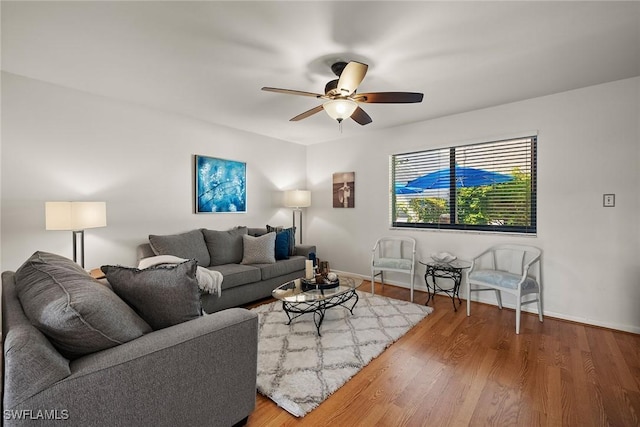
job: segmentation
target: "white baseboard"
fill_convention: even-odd
[[[569,315],[562,313],[547,311],[545,309],[544,316],[594,326],[633,333],[640,334],[640,326],[627,325],[608,322],[604,322],[592,319]],[[334,270],[338,275],[343,274],[359,278],[370,281],[372,276]],[[385,284],[388,284],[409,289],[410,285],[404,282],[391,281],[385,279]],[[417,279],[414,285],[414,290],[427,292],[426,285]],[[483,298],[471,300],[491,305],[497,306],[496,300]],[[521,311],[531,313],[538,315],[538,310],[532,307],[524,306]],[[515,310],[515,305],[503,303],[503,307],[509,308]],[[466,300],[465,295],[461,295],[461,300]],[[379,277],[375,282],[380,283]]]

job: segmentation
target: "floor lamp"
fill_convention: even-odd
[[[287,207],[293,208],[293,227],[295,233],[296,223],[295,217],[296,212],[299,212],[300,220],[300,228],[299,232],[300,240],[300,244],[302,244],[302,221],[302,208],[311,206],[311,192],[307,190],[289,190],[284,192],[284,206]]]
[[[73,258],[74,262],[78,262],[78,252],[80,253],[80,264],[84,269],[84,230],[90,228],[106,227],[106,202],[46,202],[45,207],[46,230],[59,230],[72,231],[73,253]],[[80,250],[78,251],[78,241],[80,242]]]

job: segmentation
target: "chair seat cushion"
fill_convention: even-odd
[[[469,273],[469,279],[475,282],[487,283],[488,284],[499,287],[513,289],[517,289],[517,286],[520,281],[522,276],[507,272],[495,270],[477,270]],[[527,277],[521,286],[523,290],[537,289],[537,283],[534,278]]]
[[[392,269],[405,270],[411,270],[412,266],[412,260],[408,259],[394,258],[380,258],[375,260],[374,260],[373,264],[374,268]]]

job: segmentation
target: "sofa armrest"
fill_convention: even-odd
[[[255,406],[257,363],[257,314],[244,309],[237,308],[222,311],[151,333],[119,346],[80,358],[71,363],[71,375],[23,402],[15,408],[35,411],[57,409],[66,411],[65,425],[167,425],[200,425],[205,419],[209,425],[232,425],[248,416]]]
[[[296,245],[295,248],[295,255],[302,256],[303,256],[307,259],[310,253],[315,253],[316,251],[316,246],[314,245]]]

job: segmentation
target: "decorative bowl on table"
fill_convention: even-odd
[[[434,261],[442,263],[449,263],[456,260],[458,258],[457,257],[449,253],[445,252],[438,252],[440,253],[435,253],[431,254],[431,257]]]
[[[309,279],[301,278],[301,284],[302,290],[305,292],[312,290],[321,290],[334,288],[338,287],[340,283],[338,278],[336,276],[335,280],[330,280],[325,277],[318,279],[317,278]]]

